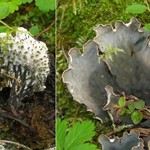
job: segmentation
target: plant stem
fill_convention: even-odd
[[[4,22],[1,20],[0,19],[0,23],[4,25],[10,29],[13,30],[13,28],[12,28]]]
[[[147,0],[145,0],[145,2],[147,6],[148,11],[150,12],[150,9],[149,4]]]
[[[28,150],[32,150],[32,149],[22,144],[16,142],[5,140],[0,140],[0,142],[1,144],[6,143],[4,144],[8,143],[6,144],[11,144],[24,148]]]
[[[50,29],[55,23],[55,19],[47,28],[39,33],[36,37],[36,39],[40,37],[38,36],[42,36],[41,35],[49,30],[50,30]]]

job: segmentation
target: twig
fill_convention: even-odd
[[[147,0],[145,0],[145,2],[147,6],[149,13],[150,11],[150,9],[149,4]]]
[[[12,28],[6,24],[6,23],[1,20],[0,19],[0,23],[4,25],[10,29],[13,30],[13,28]]]
[[[22,84],[18,81],[19,80],[14,77],[8,74],[3,73],[0,75],[4,76],[8,76],[7,77],[16,81],[18,85],[20,85]]]
[[[146,119],[150,120],[150,117],[146,115],[142,116]]]
[[[29,128],[31,128],[26,122],[15,117],[14,117],[2,110],[0,110],[0,116],[8,118],[16,121],[20,123]]]
[[[39,33],[36,37],[37,40],[39,37],[40,36],[45,32],[48,32],[46,31],[50,30],[50,29],[55,23],[55,19],[47,28]]]
[[[145,108],[150,108],[150,106],[145,106]]]
[[[68,58],[66,53],[64,49],[64,46],[62,44],[62,51],[66,60],[68,61]]]
[[[6,140],[0,140],[0,144],[11,144],[24,148],[28,150],[32,150],[32,149],[24,145],[17,142],[10,141]]]
[[[138,131],[140,134],[140,136],[148,136],[150,133],[150,129],[144,128],[135,128],[132,130]]]

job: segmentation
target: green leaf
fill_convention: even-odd
[[[13,1],[7,1],[9,2],[5,1],[2,2],[1,0],[0,5],[0,19],[4,19],[6,17],[11,13],[15,12],[14,11],[19,9],[18,4],[19,6],[21,4],[21,0],[11,0]]]
[[[81,123],[80,122],[76,122],[73,126],[73,127],[70,128],[65,140],[64,149],[65,150],[70,150],[74,149],[75,150],[74,148],[76,148],[76,150],[77,150],[81,149],[77,147],[77,145],[79,146],[83,144],[83,143],[88,141],[92,139],[92,138],[95,134],[94,127],[95,129],[94,125],[95,124],[90,121],[85,121]]]
[[[0,26],[0,33],[3,33],[7,31],[8,27],[4,26]]]
[[[56,144],[57,150],[63,150],[64,145],[65,141],[65,138],[67,130],[67,122],[68,121],[64,120],[62,122],[60,118],[57,118],[56,121]]]
[[[17,5],[21,5],[22,3],[22,1],[20,0],[12,0],[12,4],[13,3]]]
[[[76,1],[74,0],[72,0],[73,6],[73,12],[76,16],[77,10],[76,5]]]
[[[67,150],[100,150],[96,148],[98,147],[97,146],[93,144],[85,143],[86,144],[77,145],[73,147],[70,149]]]
[[[34,0],[21,0],[22,2],[22,4],[29,3],[30,3]]]
[[[136,124],[140,123],[140,122],[143,118],[143,114],[141,112],[137,111],[136,111],[132,113],[131,118],[134,124]]]
[[[108,58],[112,61],[113,61],[112,56],[111,54],[108,54]]]
[[[16,4],[11,2],[7,2],[7,4],[9,7],[9,13],[15,13],[13,12],[19,9],[18,5],[16,5]]]
[[[7,4],[7,3],[0,2],[0,19],[4,19],[9,13],[9,8]]]
[[[124,115],[126,111],[127,110],[123,109],[120,111],[120,115]]]
[[[125,112],[126,114],[130,114],[134,112],[133,111],[129,109],[126,109]]]
[[[37,7],[39,7],[40,10],[44,12],[47,12],[51,10],[55,10],[56,6],[56,1],[54,0],[35,0],[35,3]]]
[[[38,26],[34,26],[30,28],[29,31],[33,36],[37,35],[39,33],[39,29]]]
[[[148,31],[150,31],[150,23],[146,24],[145,23],[144,29]]]
[[[122,49],[117,48],[110,46],[112,45],[107,45],[105,51],[104,50],[103,54],[100,55],[100,60],[105,60],[106,55],[111,61],[113,61],[113,57],[112,59],[113,54],[117,55],[119,51],[120,52],[124,52],[124,50]]]
[[[146,103],[142,100],[138,100],[133,103],[135,108],[141,110],[144,108],[145,104]]]
[[[135,107],[133,103],[130,103],[126,106],[132,111],[136,110],[135,109]]]
[[[118,101],[118,105],[122,108],[126,105],[126,101],[124,97],[120,97]]]
[[[144,5],[138,4],[131,4],[133,5],[129,5],[126,10],[128,10],[126,11],[132,14],[140,14],[144,13],[147,9],[148,8]]]

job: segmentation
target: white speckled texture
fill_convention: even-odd
[[[46,44],[40,41],[35,40],[30,34],[27,30],[22,27],[19,27],[16,32],[15,36],[11,35],[7,35],[4,33],[0,33],[0,37],[2,41],[6,43],[7,47],[6,48],[6,52],[5,54],[1,54],[4,58],[4,62],[3,66],[5,66],[5,69],[1,69],[1,73],[4,73],[16,79],[16,81],[13,79],[8,80],[6,87],[11,87],[13,92],[13,88],[15,88],[14,92],[11,93],[10,98],[14,97],[14,98],[18,97],[18,99],[22,99],[24,96],[29,94],[32,90],[35,91],[39,91],[44,89],[44,83],[50,71],[49,66],[48,49],[46,46]],[[7,36],[9,37],[9,41],[8,39]],[[16,83],[19,82],[19,85]],[[15,94],[17,95],[12,95]]]

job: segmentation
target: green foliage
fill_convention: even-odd
[[[124,97],[120,97],[118,101],[118,103],[119,107],[123,108],[126,104],[126,99]]]
[[[1,9],[0,9],[0,19],[4,18],[6,21],[9,20],[9,26],[22,26],[26,28],[31,31],[32,35],[34,36],[38,35],[38,33],[44,30],[54,21],[55,13],[54,11],[50,10],[50,11],[46,13],[39,10],[39,8],[28,0],[22,0],[20,5],[18,0],[17,1],[13,2],[17,4],[20,12],[16,11],[13,13],[8,13],[10,12],[3,13],[6,12]],[[55,28],[54,24],[51,28],[42,34],[40,35],[43,39],[47,39],[46,42],[46,43],[50,48],[51,46],[50,51],[53,52],[54,52],[55,48],[54,44],[55,42]],[[6,32],[9,27],[4,27],[5,25],[1,22],[4,26],[0,27],[0,32]],[[7,6],[6,0],[4,1],[6,8]],[[0,5],[1,8],[4,5]],[[2,10],[2,14],[1,11],[1,10]],[[3,2],[2,0],[1,2]]]
[[[16,32],[17,28],[15,27],[10,27],[5,23],[2,21],[0,21],[1,23],[5,25],[6,26],[0,26],[0,33],[3,32],[5,32],[7,36],[6,36],[2,38],[0,38],[0,45],[4,53],[7,51],[8,45],[11,45],[11,43],[7,41],[11,40],[10,39],[10,34],[12,34]]]
[[[126,11],[131,14],[138,15],[138,14],[142,14],[148,10],[150,14],[150,11],[149,4],[147,0],[146,0],[142,3],[144,4],[137,3],[133,3],[126,8]],[[144,29],[148,31],[150,31],[150,24],[148,23],[147,22],[144,26]]]
[[[17,9],[18,10],[20,5],[27,3],[31,3],[33,1],[31,0],[7,0],[9,1],[5,0],[1,0],[0,3],[0,19],[3,19],[7,17],[10,13],[14,13]],[[35,3],[38,8],[43,12],[44,12],[44,13],[49,11],[51,10],[55,10],[56,6],[56,4],[55,0],[35,0]]]
[[[7,32],[8,28],[7,26],[0,26],[0,33]]]
[[[18,7],[21,3],[21,0],[13,0],[5,1],[7,0],[3,0],[1,1],[0,2],[0,19],[3,19],[7,17],[5,16],[7,16],[11,13],[12,13],[20,8]]]
[[[119,115],[131,115],[131,118],[134,124],[138,124],[143,118],[143,113],[144,113],[143,111],[145,106],[145,102],[142,100],[127,101],[125,98],[126,97],[120,97],[118,101],[118,105],[116,107],[117,111]]]
[[[79,0],[75,0],[76,5],[74,8],[72,0],[58,0],[57,17],[57,68],[56,72],[57,78],[57,108],[59,112],[58,115],[61,116],[65,116],[65,118],[74,118],[78,120],[85,118],[89,120],[94,121],[92,113],[87,112],[85,106],[81,105],[74,101],[71,95],[68,91],[65,84],[63,84],[62,79],[62,73],[67,67],[67,61],[65,55],[68,57],[67,52],[68,54],[69,49],[73,47],[77,47],[82,52],[82,45],[87,41],[94,38],[95,34],[93,28],[100,24],[113,24],[117,20],[122,20],[127,23],[133,17],[135,17],[144,25],[148,24],[150,19],[149,11],[145,11],[144,13],[140,14],[132,14],[126,11],[126,8],[134,3],[135,3],[135,0],[126,1],[122,0],[80,0],[82,5],[79,4]],[[94,139],[94,141],[98,146],[97,140],[99,134],[106,133],[110,131],[106,125],[102,124],[98,121],[97,122],[96,130],[97,134],[97,138]],[[145,5],[144,0],[136,0],[137,4]],[[134,112],[127,107],[128,111],[127,110],[124,112]],[[128,105],[131,109],[133,107]]]
[[[38,34],[39,33],[39,29],[38,26],[32,26],[29,30],[30,33],[34,36]]]
[[[150,23],[146,24],[145,23],[144,29],[148,31],[150,31]]]
[[[129,103],[127,106],[132,113],[135,109],[134,103]]]
[[[27,29],[28,30],[33,27],[38,27],[39,31],[40,32],[41,32],[48,28],[54,20],[55,18],[55,12],[51,10],[50,11],[46,13],[39,10],[39,8],[35,5],[35,1],[31,0],[22,0],[20,4],[18,0],[0,0],[0,19],[4,19],[5,20],[0,20],[0,33],[2,32],[11,33],[14,31],[10,29],[16,29],[13,27],[23,27]],[[11,121],[6,122],[6,118],[0,117],[1,127],[0,135],[0,139],[6,139],[12,141],[14,141],[27,145],[33,149],[46,149],[53,144],[54,144],[53,140],[51,140],[50,141],[48,136],[46,140],[44,138],[45,134],[41,139],[36,133],[36,135],[32,134],[32,135],[28,134],[28,129],[26,133],[18,138],[18,134],[15,134],[16,132],[21,126],[17,129],[15,131],[13,127],[14,126],[10,127]],[[37,39],[42,41],[46,43],[46,44],[49,48],[49,51],[51,51],[50,56],[52,63],[54,58],[55,52],[54,53],[55,47],[55,27],[54,25],[46,31],[42,33]],[[16,150],[19,147],[8,145],[8,149],[6,143],[6,149]],[[6,47],[5,39],[0,39],[1,47]],[[45,133],[45,129],[43,130],[44,125],[42,128],[43,131],[40,131],[42,134]],[[33,32],[37,32],[36,28],[32,28]],[[52,126],[52,131],[53,133],[54,129]],[[53,74],[51,71],[51,75],[53,76]],[[55,135],[51,136],[50,134],[51,138]],[[30,138],[32,140],[27,140]],[[10,129],[6,129],[6,128],[6,127]],[[52,125],[53,127],[53,122]]]
[[[77,8],[79,7],[79,9],[81,9],[83,4],[88,2],[86,1],[88,0],[72,0],[72,4],[73,12],[76,16],[77,12]]]
[[[34,0],[21,0],[22,2],[22,4],[29,3],[30,3]]]
[[[144,5],[138,4],[131,4],[133,5],[129,5],[126,10],[127,10],[127,12],[134,14],[140,14],[144,13],[147,9],[148,8]]]
[[[95,134],[94,127],[95,129],[94,123],[93,123],[90,121],[83,121],[82,123],[78,122],[75,123],[72,127],[68,128],[66,120],[61,121],[60,118],[57,118],[56,125],[57,123],[56,136],[56,146],[58,150],[77,150],[81,149],[88,150],[99,150],[95,147],[97,146],[88,142],[92,140],[92,138]]]
[[[12,0],[9,2],[7,2],[7,4],[9,7],[9,12],[12,13],[17,10],[19,9],[19,5],[21,5],[21,0]]]
[[[136,124],[141,123],[139,122],[143,119],[143,115],[142,112],[138,111],[135,111],[131,114],[131,118],[134,124]]]
[[[65,138],[67,129],[67,122],[68,121],[64,120],[62,122],[60,118],[57,118],[56,122],[57,126],[57,130],[56,134],[57,134],[56,138],[56,142],[57,146],[56,146],[58,150],[61,150],[63,147],[65,142]]]
[[[37,5],[42,12],[47,12],[51,10],[54,10],[56,8],[56,4],[55,0],[35,0],[36,7]]]
[[[138,100],[133,103],[135,108],[135,109],[142,110],[145,106],[145,102],[142,100]]]
[[[113,54],[117,55],[119,51],[120,52],[124,52],[124,50],[117,48],[115,48],[110,45],[108,45],[102,55],[100,55],[100,60],[101,60],[105,61],[106,57],[106,56],[112,61],[113,61],[112,54]]]
[[[2,19],[6,17],[9,13],[9,8],[6,3],[0,3],[0,19]]]

